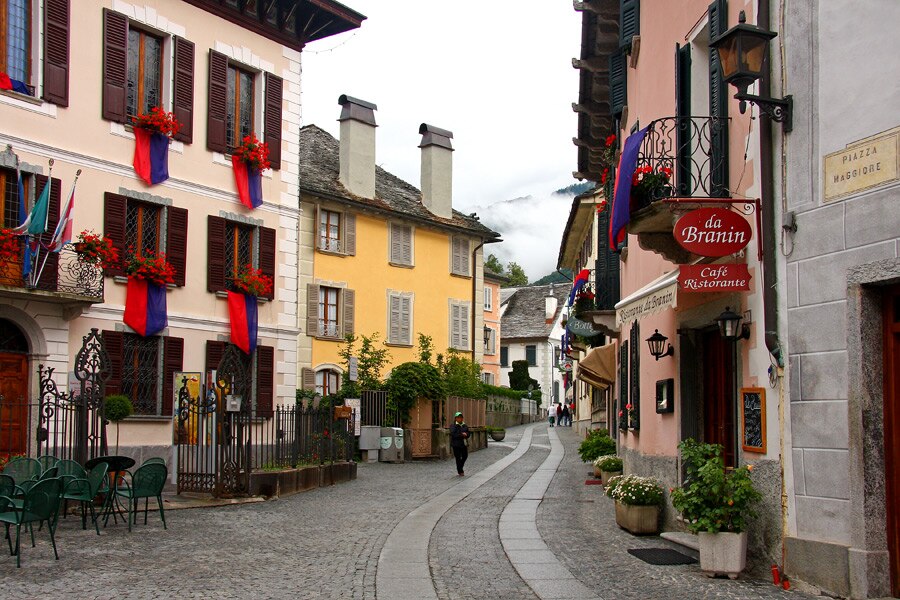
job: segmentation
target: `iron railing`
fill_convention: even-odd
[[[372,426],[401,427],[400,418],[396,411],[392,410],[388,405],[388,395],[386,391],[363,391],[361,395],[360,422],[362,426]]]
[[[354,424],[353,419],[334,419],[334,408],[325,402],[317,406],[298,404],[290,406],[280,406],[275,409],[272,418],[256,423],[256,437],[253,449],[253,470],[262,470],[290,468],[307,465],[320,465],[352,460],[355,452]]]
[[[97,265],[81,260],[71,245],[67,245],[57,254],[49,253],[42,248],[33,263],[32,272],[27,276],[23,276],[22,259],[4,262],[0,267],[0,285],[35,290],[63,293],[81,297],[89,301],[102,302],[104,297],[104,278],[102,269]]]

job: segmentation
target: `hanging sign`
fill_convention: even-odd
[[[730,255],[742,250],[751,240],[752,232],[750,224],[739,214],[730,210],[721,208],[701,208],[684,214],[676,223],[673,232],[676,241],[689,252],[700,256],[719,257]]]
[[[592,324],[574,317],[570,317],[567,322],[566,328],[570,333],[584,337],[594,337],[602,332],[598,330],[595,330]]]
[[[681,265],[678,278],[679,288],[685,292],[726,292],[749,291],[750,287],[749,283],[751,277],[746,264],[738,264],[706,265]]]

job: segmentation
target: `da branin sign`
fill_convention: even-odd
[[[739,252],[750,242],[752,235],[750,224],[740,215],[730,210],[721,208],[701,208],[684,214],[676,223],[673,232],[676,241],[689,252],[702,256],[713,257],[721,257]]]

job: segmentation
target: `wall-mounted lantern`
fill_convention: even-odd
[[[735,342],[740,339],[750,339],[750,326],[746,323],[742,323],[743,317],[736,313],[726,306],[725,311],[718,316],[715,320],[717,322],[721,336],[726,340]]]
[[[658,332],[658,328],[647,340],[651,355],[654,356],[657,361],[664,356],[674,356],[674,347],[670,344],[667,345],[668,338]]]

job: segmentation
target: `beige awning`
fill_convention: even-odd
[[[614,383],[616,378],[616,344],[612,343],[601,347],[592,349],[583,360],[578,363],[577,368],[576,378],[600,389],[605,389]]]
[[[615,306],[617,327],[635,320],[639,320],[645,316],[663,311],[669,308],[675,308],[677,304],[678,280],[679,269],[675,269],[651,282],[618,302]]]

